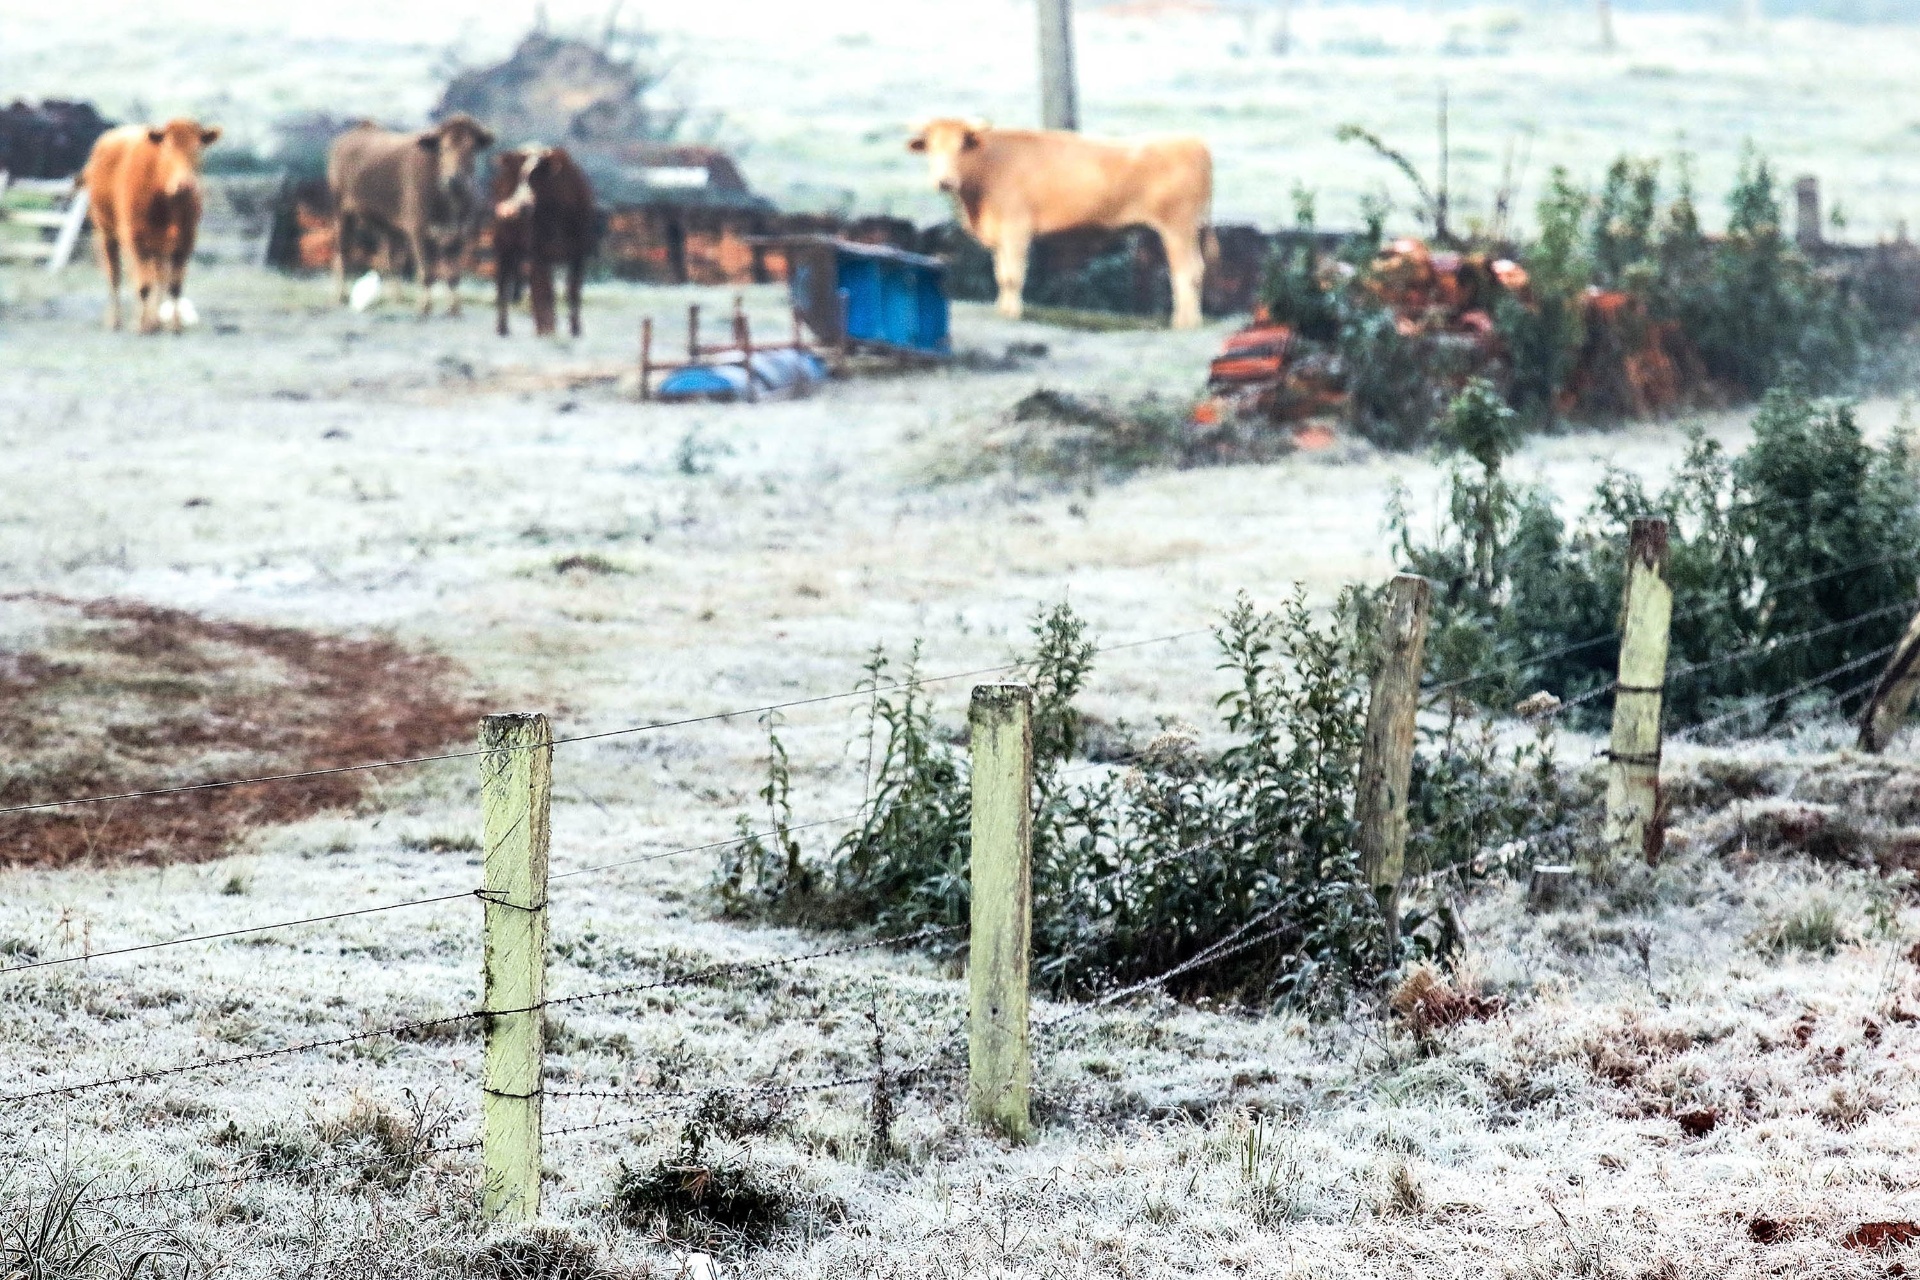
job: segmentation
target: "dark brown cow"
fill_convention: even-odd
[[[498,157],[492,188],[493,213],[492,242],[495,259],[497,331],[503,337],[508,335],[508,309],[523,282],[528,284],[537,335],[550,336],[556,329],[553,271],[556,265],[565,264],[570,335],[581,336],[580,305],[585,261],[593,248],[595,204],[590,181],[563,147],[528,147],[505,152]]]
[[[458,288],[462,260],[475,227],[472,178],[476,155],[493,144],[493,136],[473,118],[456,114],[429,130],[398,134],[363,121],[334,140],[328,152],[328,180],[335,208],[335,282],[340,301],[347,301],[346,256],[364,228],[405,242],[414,263],[422,290],[421,313],[431,313],[434,280],[443,272],[450,291],[449,313],[460,312]]]
[[[179,333],[191,307],[181,296],[186,266],[194,248],[202,207],[199,185],[200,151],[220,137],[220,130],[189,119],[173,119],[163,126],[129,125],[105,132],[97,140],[80,181],[87,190],[97,250],[111,290],[107,327],[118,330],[122,322],[120,291],[123,255],[129,259],[140,304],[139,332],[155,332],[165,320]]]

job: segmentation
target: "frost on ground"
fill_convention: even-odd
[[[945,963],[881,949],[558,1006],[550,1025],[548,1128],[588,1127],[550,1142],[547,1228],[491,1234],[474,1218],[475,1158],[477,1106],[479,1040],[469,1021],[351,1040],[361,1032],[464,1013],[478,997],[476,770],[463,760],[381,772],[354,808],[259,832],[216,863],[5,872],[0,949],[15,964],[416,898],[452,899],[322,924],[0,975],[7,1211],[32,1202],[58,1172],[98,1179],[95,1194],[265,1176],[112,1202],[130,1225],[170,1225],[227,1274],[679,1276],[698,1247],[731,1276],[1883,1276],[1905,1256],[1889,1224],[1920,1220],[1920,979],[1900,863],[1917,762],[1902,744],[1882,767],[1837,752],[1830,729],[1758,751],[1676,754],[1674,860],[1657,872],[1622,873],[1531,914],[1517,885],[1470,901],[1464,986],[1504,1012],[1425,1029],[1365,1009],[1337,1022],[1145,999],[1087,1012],[1037,1037],[1038,1138],[1013,1150],[968,1129],[954,1077],[932,1069],[884,1089],[896,1116],[877,1142],[871,1086],[699,1101],[716,1084],[805,1084],[948,1063],[964,989]],[[478,310],[458,322],[330,309],[324,284],[209,270],[194,277],[205,326],[181,340],[102,335],[94,280],[2,277],[10,375],[0,383],[0,577],[18,589],[141,600],[221,619],[387,638],[458,663],[498,709],[546,709],[563,736],[681,719],[851,688],[871,645],[925,641],[931,673],[1004,663],[1037,607],[1067,596],[1108,643],[1150,640],[1203,628],[1240,589],[1267,603],[1303,581],[1316,599],[1390,571],[1381,524],[1390,479],[1434,502],[1432,463],[1370,454],[1064,483],[1006,473],[936,484],[927,478],[1041,384],[1085,395],[1186,394],[1218,332],[1077,334],[958,312],[961,345],[990,354],[1038,337],[1050,354],[983,369],[844,381],[808,401],[737,407],[637,406],[625,388],[638,318],[722,294],[596,287],[581,343],[499,342]],[[724,839],[759,806],[761,728],[745,715],[560,747],[555,764],[552,993],[561,998],[833,946],[844,940],[718,922],[704,893],[715,853],[658,854]],[[1206,720],[1219,678],[1203,636],[1104,654],[1086,706],[1102,718]],[[842,747],[862,708],[852,699],[786,711],[800,821],[832,819],[858,802],[863,765]],[[1645,473],[1672,465],[1683,439],[1667,425],[1534,441],[1514,464],[1575,496],[1610,463]],[[671,1210],[684,1168],[772,1209],[771,1226],[721,1230]],[[194,1069],[67,1096],[42,1091],[175,1065]],[[222,1066],[213,1061],[316,1040],[334,1047]],[[957,722],[970,679],[936,686],[941,711]],[[774,324],[775,294],[751,290],[748,304]]]

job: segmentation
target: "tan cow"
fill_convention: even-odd
[[[935,120],[917,131],[907,145],[926,155],[935,185],[955,197],[964,229],[994,253],[1001,314],[1019,317],[1030,242],[1036,236],[1078,228],[1116,228],[1144,224],[1159,234],[1165,248],[1174,298],[1173,327],[1197,327],[1205,265],[1202,243],[1211,211],[1212,165],[1208,147],[1196,138],[1169,138],[1126,143],[1101,142],[1068,132],[1007,130],[951,118]]]
[[[107,327],[118,330],[122,322],[120,295],[123,256],[129,259],[140,303],[139,331],[150,334],[168,320],[175,332],[181,331],[188,306],[181,296],[186,266],[193,250],[202,209],[198,172],[202,149],[218,139],[221,130],[180,117],[163,126],[129,125],[107,131],[96,142],[80,181],[87,191],[96,246],[111,291]]]

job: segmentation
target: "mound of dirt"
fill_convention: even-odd
[[[300,772],[431,753],[471,738],[480,710],[458,671],[443,658],[415,653],[390,640],[337,638],[292,628],[211,620],[183,611],[120,600],[81,602],[45,595],[0,595],[0,809],[59,800],[184,786],[220,779]],[[0,815],[0,861],[10,865],[205,859],[225,853],[245,831],[352,805],[377,775],[355,772]]]

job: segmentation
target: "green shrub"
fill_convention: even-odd
[[[1417,537],[1403,501],[1397,499],[1390,518],[1403,564],[1435,581],[1436,601],[1428,668],[1436,683],[1459,688],[1485,705],[1501,707],[1539,688],[1571,700],[1606,686],[1618,663],[1613,631],[1621,597],[1628,525],[1635,516],[1662,515],[1670,521],[1670,578],[1676,595],[1665,713],[1670,724],[1688,724],[1754,707],[1743,728],[1760,728],[1790,714],[1789,702],[1754,703],[1811,681],[1837,694],[1872,674],[1855,669],[1828,675],[1894,641],[1906,621],[1920,567],[1920,487],[1904,432],[1881,450],[1864,441],[1850,406],[1787,389],[1768,394],[1754,418],[1754,441],[1741,456],[1729,459],[1717,443],[1696,435],[1681,465],[1656,495],[1630,474],[1609,473],[1585,515],[1568,525],[1543,489],[1514,486],[1499,469],[1508,441],[1450,472],[1447,506],[1431,539]],[[1484,389],[1457,398],[1447,420],[1487,412]],[[1583,708],[1592,723],[1606,710],[1598,699]]]
[[[1391,965],[1377,903],[1358,873],[1354,797],[1376,602],[1368,593],[1349,591],[1331,619],[1321,622],[1297,595],[1275,614],[1240,600],[1216,629],[1220,668],[1229,678],[1219,701],[1224,747],[1204,749],[1191,731],[1171,726],[1132,752],[1127,769],[1085,779],[1062,768],[1079,750],[1081,719],[1074,705],[1096,653],[1079,618],[1063,605],[1039,618],[1023,675],[1034,686],[1033,953],[1037,981],[1060,995],[1086,995],[1159,976],[1189,961],[1206,959],[1168,989],[1332,1009]],[[872,804],[864,823],[813,865],[792,844],[784,786],[785,754],[775,735],[771,757],[775,837],[745,840],[721,868],[716,886],[724,906],[817,925],[873,924],[885,931],[964,924],[968,917],[970,821],[967,754],[936,723],[919,686],[880,690],[917,672],[914,656],[897,672],[877,653],[867,675],[874,694],[866,743]],[[1462,736],[1428,742],[1416,810],[1416,864],[1421,871],[1487,874],[1486,844],[1523,840],[1560,819],[1549,747],[1505,759]],[[1526,766],[1531,781],[1505,780],[1484,814],[1467,815],[1461,805],[1468,786]]]

